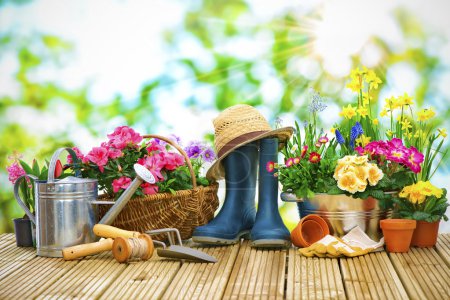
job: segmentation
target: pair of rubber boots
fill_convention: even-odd
[[[226,194],[223,206],[217,216],[208,224],[195,228],[192,239],[196,242],[217,245],[235,244],[242,238],[251,240],[251,246],[267,248],[290,247],[290,234],[282,220],[278,208],[278,179],[273,173],[265,169],[268,162],[277,162],[278,150],[278,138],[272,138],[259,140],[240,147],[228,155],[222,162],[225,170]],[[255,206],[256,174],[259,161],[259,200],[257,213]],[[258,144],[260,149],[258,159]]]

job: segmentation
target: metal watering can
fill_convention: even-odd
[[[98,193],[98,183],[96,179],[80,178],[80,173],[76,172],[76,177],[68,177],[60,180],[53,178],[57,161],[62,151],[67,150],[75,163],[80,163],[72,148],[59,148],[53,155],[49,165],[48,180],[37,180],[36,176],[26,175],[19,177],[14,186],[14,194],[16,199],[21,207],[36,226],[36,244],[38,256],[55,257],[62,257],[62,249],[71,246],[94,242],[99,239],[93,232],[93,226],[98,223],[102,224],[111,224],[131,197],[134,192],[144,180],[151,183],[155,182],[153,175],[144,167],[140,165],[135,165],[135,170],[138,176],[116,202],[102,201],[97,201]],[[19,185],[26,177],[34,181],[35,193],[35,216],[29,210],[19,195]],[[114,204],[103,218],[98,222],[98,204]]]

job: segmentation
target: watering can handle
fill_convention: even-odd
[[[17,201],[20,206],[25,212],[26,214],[35,225],[36,223],[35,216],[31,212],[26,205],[22,199],[19,194],[19,188],[22,180],[26,179],[24,178],[29,178],[33,180],[34,181],[38,179],[36,176],[32,175],[21,175],[16,181],[14,185],[14,195]]]
[[[48,183],[53,183],[55,180],[54,175],[57,161],[61,153],[65,150],[71,155],[73,163],[75,164],[79,164],[80,162],[74,150],[68,147],[63,147],[65,148],[60,148],[55,151],[50,161],[48,172]],[[75,170],[75,176],[79,178],[81,174],[79,170]]]

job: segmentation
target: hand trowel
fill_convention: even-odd
[[[202,262],[213,263],[218,262],[216,258],[201,251],[187,247],[183,246],[179,231],[175,228],[164,228],[166,229],[161,229],[146,231],[145,233],[149,235],[156,235],[166,233],[170,244],[171,245],[167,247],[165,243],[158,241],[153,241],[155,245],[161,245],[163,248],[157,248],[157,252],[158,256],[167,258],[178,259],[184,259],[196,262]],[[172,233],[176,236],[176,241],[173,240],[173,236]]]

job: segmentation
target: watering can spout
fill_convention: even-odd
[[[115,203],[104,216],[99,222],[99,224],[111,225],[117,216],[131,198],[134,193],[137,189],[144,181],[152,184],[156,182],[155,178],[151,172],[143,166],[138,164],[134,164],[134,169],[137,175],[130,185],[123,193]]]

